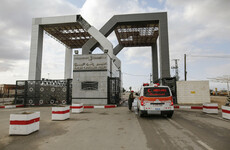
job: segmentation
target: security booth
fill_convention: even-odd
[[[120,60],[116,57],[111,58],[107,53],[102,54],[97,54],[81,55],[77,55],[79,54],[74,55],[73,72],[73,78],[72,101],[73,103],[96,104],[115,104],[119,102],[120,94],[120,76],[121,78],[120,71],[121,65]]]

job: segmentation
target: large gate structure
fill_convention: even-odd
[[[15,103],[17,104],[32,105],[30,106],[37,105],[43,105],[62,104],[71,104],[72,98],[72,82],[71,78],[66,80],[22,80],[16,81],[15,99]]]
[[[41,80],[43,37],[43,31],[60,42],[66,46],[65,65],[65,79],[72,78],[72,64],[73,56],[72,58],[73,49],[82,48],[82,55],[90,54],[94,51],[96,47],[100,48],[104,46],[103,52],[105,49],[105,47],[111,47],[106,37],[107,37],[114,31],[116,35],[118,41],[118,45],[113,48],[113,54],[116,55],[125,47],[137,47],[150,46],[152,53],[152,67],[153,81],[159,79],[158,74],[160,74],[160,78],[165,78],[170,77],[170,73],[168,31],[168,27],[167,12],[159,12],[155,13],[147,13],[129,14],[115,15],[99,30],[97,30],[90,25],[87,21],[82,18],[81,15],[74,15],[53,17],[37,18],[33,18],[32,25],[30,55],[29,76],[29,80]],[[157,39],[159,39],[159,49],[157,43]],[[158,62],[160,67],[158,69]]]
[[[150,47],[152,53],[150,57],[152,57],[152,82],[160,78],[170,78],[170,67],[168,33],[168,27],[167,12],[158,12],[156,13],[147,13],[129,14],[115,15],[99,30],[98,30],[87,22],[80,14],[76,15],[62,16],[39,18],[33,18],[32,23],[29,69],[29,80],[41,80],[43,43],[43,36],[44,32],[61,43],[66,47],[65,54],[65,64],[64,79],[73,79],[73,102],[82,102],[85,104],[98,104],[115,103],[113,99],[114,95],[111,89],[105,92],[109,83],[114,81],[112,80],[107,83],[107,77],[113,78],[118,77],[116,72],[121,72],[121,63],[117,56],[122,49],[126,47]],[[41,90],[39,91],[41,84],[37,83],[37,85],[29,82],[21,85],[28,87],[25,103],[38,104],[46,102],[42,98],[47,97],[42,95]],[[102,58],[95,60],[91,58],[96,55],[92,53],[98,46],[104,53],[105,58],[100,56]],[[92,82],[98,84],[98,88],[90,91],[80,87],[81,84],[92,83]],[[112,32],[115,32],[118,44],[114,47],[112,43],[107,38]],[[74,62],[73,59],[73,49],[77,49],[82,48],[82,55],[75,51]],[[52,92],[46,99],[53,99],[53,92],[50,88],[46,90]],[[34,98],[29,99],[32,93],[34,94]],[[108,60],[102,63],[102,61],[106,59]],[[32,91],[30,86],[34,86]],[[37,95],[37,93],[41,93],[41,95]],[[42,87],[45,89],[46,86]]]

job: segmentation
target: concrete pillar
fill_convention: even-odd
[[[167,15],[165,15],[160,19],[159,26],[159,50],[160,56],[159,54],[160,60],[160,77],[162,78],[166,77],[170,77],[170,68],[169,55],[169,51],[168,34],[168,30]]]
[[[158,78],[158,56],[157,47],[157,43],[155,44],[151,47],[152,49],[152,80],[153,82],[157,80]]]
[[[97,41],[100,45],[102,49],[103,47],[102,51],[104,52],[104,50],[108,50],[108,52],[107,52],[110,57],[113,57],[113,46],[111,42],[99,31],[94,27],[92,25],[87,31],[96,41],[97,39]]]
[[[119,43],[113,50],[113,54],[116,55],[125,47],[121,45]]]
[[[30,52],[29,70],[29,74],[28,79],[31,80],[41,80],[41,76],[42,62],[42,57],[43,39],[43,29],[38,25],[32,25],[31,41]]]
[[[73,50],[70,48],[66,47],[65,54],[65,66],[64,79],[67,79],[72,78],[72,72],[73,70],[72,68],[73,64],[72,66],[73,56]]]

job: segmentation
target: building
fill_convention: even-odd
[[[10,84],[0,84],[0,98],[8,98],[16,96],[15,95],[15,93],[16,85]]]
[[[77,55],[74,56],[73,73],[73,78],[72,87],[73,85],[72,101],[73,103],[96,104],[112,104],[120,102],[118,101],[120,97],[120,88],[121,64],[119,59],[114,56],[112,59],[107,53],[103,54]],[[110,83],[114,80],[116,82],[112,83]]]

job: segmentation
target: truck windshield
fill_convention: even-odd
[[[144,90],[144,96],[149,97],[166,97],[171,96],[168,88],[166,87],[145,87]]]

